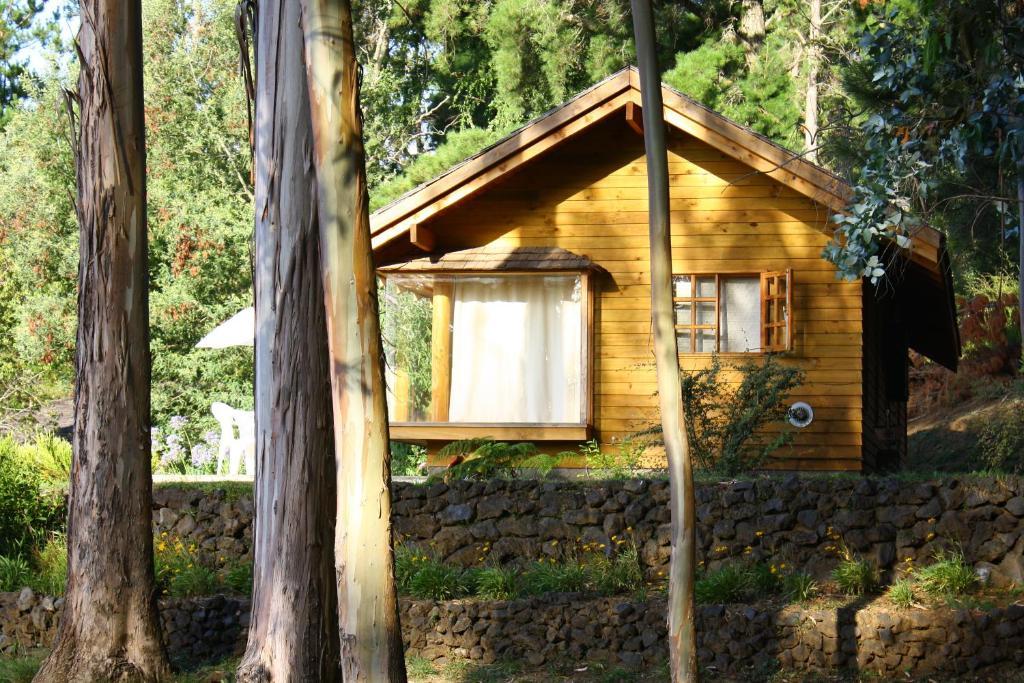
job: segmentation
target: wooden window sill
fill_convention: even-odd
[[[404,441],[451,441],[475,438],[492,438],[498,441],[524,441],[528,442],[551,441],[587,441],[591,436],[591,430],[588,425],[580,424],[520,423],[428,423],[394,422],[390,424],[390,436],[393,440]]]

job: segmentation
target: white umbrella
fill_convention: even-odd
[[[247,307],[214,328],[196,344],[196,348],[224,348],[236,346],[253,346],[255,333],[255,316],[254,307]]]

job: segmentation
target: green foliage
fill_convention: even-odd
[[[162,536],[155,545],[154,560],[155,575],[158,591],[172,597],[192,597],[216,593],[221,586],[221,582],[215,570],[202,563],[197,553],[198,549],[195,544],[187,544],[179,538],[168,539]]]
[[[228,567],[224,575],[224,585],[232,591],[242,595],[251,595],[253,590],[253,565],[249,562],[237,562]]]
[[[488,567],[477,571],[476,576],[476,594],[481,598],[489,600],[513,600],[521,594],[520,577],[519,572],[510,567]]]
[[[433,151],[420,155],[407,166],[400,175],[380,184],[371,191],[371,208],[374,210],[389,203],[420,184],[430,180],[499,139],[507,130],[497,130],[468,128],[448,135],[446,141]]]
[[[862,595],[870,593],[878,587],[879,579],[877,568],[869,560],[857,556],[845,546],[842,550],[842,558],[840,562],[832,572],[832,577],[840,591],[848,595]]]
[[[51,596],[59,596],[64,594],[67,580],[67,561],[68,551],[66,537],[63,533],[55,533],[51,534],[42,549],[37,551],[33,560],[35,571],[30,586],[37,592]]]
[[[392,457],[391,466],[391,472],[393,476],[413,476],[421,474],[421,467],[426,461],[426,449],[421,446],[400,442],[392,441],[390,445]]]
[[[26,449],[18,445],[9,437],[1,437],[0,442],[0,555],[7,556],[25,553],[51,529],[55,528],[62,521],[63,501],[59,494],[51,490],[38,464],[30,457],[25,456],[35,452],[33,448]]]
[[[18,590],[30,584],[32,574],[31,568],[28,563],[23,557],[17,556],[4,556],[0,555],[0,592],[10,592]]]
[[[28,94],[26,86],[32,75],[24,50],[35,43],[59,43],[59,29],[57,23],[61,16],[60,7],[48,17],[43,13],[45,2],[41,0],[0,0],[0,129],[5,124],[11,105]]]
[[[421,564],[408,581],[408,594],[418,599],[448,600],[465,596],[471,593],[474,587],[474,574],[461,568],[449,565],[431,558]]]
[[[804,375],[799,369],[783,365],[771,355],[766,356],[763,363],[746,362],[728,368],[728,372],[739,374],[739,384],[728,384],[722,376],[723,366],[720,358],[715,354],[706,368],[681,375],[684,404],[688,416],[687,435],[697,466],[728,476],[732,476],[759,468],[773,452],[790,441],[792,434],[787,428],[788,409],[786,403],[788,394],[802,383]],[[659,425],[640,433],[647,435],[661,433]],[[774,435],[765,429],[773,425],[782,426]]]
[[[908,579],[897,579],[889,588],[887,593],[889,598],[893,604],[900,608],[906,609],[911,607],[916,602],[913,585]]]
[[[1014,250],[1020,235],[1015,183],[1021,181],[1020,163],[1024,160],[1024,127],[1020,48],[1024,27],[1017,9],[996,0],[931,0],[918,11],[892,12],[887,5],[874,4],[860,39],[860,55],[847,66],[844,86],[857,99],[853,109],[864,114],[852,115],[835,138],[840,160],[853,170],[853,193],[845,213],[836,217],[836,238],[824,254],[851,280],[865,276],[878,283],[895,264],[885,252],[888,244],[909,245],[915,228],[923,222],[947,230],[955,257],[991,271]]]
[[[209,329],[251,303],[250,237],[252,228],[252,190],[249,184],[248,132],[241,79],[237,75],[237,43],[233,27],[233,0],[187,3],[172,0],[144,0],[143,9],[149,224],[150,309],[154,423],[164,426],[173,415],[191,416],[191,439],[216,426],[208,407],[217,400],[242,408],[252,407],[252,349],[195,350],[194,343]],[[10,121],[0,134],[0,248],[12,265],[4,274],[3,290],[13,292],[10,317],[0,313],[5,350],[14,349],[22,374],[61,385],[69,392],[73,372],[78,231],[72,199],[75,195],[74,172],[62,88],[73,86],[75,68],[55,68],[12,112]]]
[[[26,655],[19,655],[15,657],[0,657],[0,681],[7,683],[31,683],[42,664],[45,654],[36,652]]]
[[[716,571],[709,572],[695,582],[694,593],[696,602],[700,604],[728,604],[744,601],[750,593],[752,581],[749,569],[741,564],[729,564]]]
[[[978,437],[978,450],[980,463],[985,469],[1002,472],[1021,473],[1024,469],[1024,422],[1021,418],[1024,402],[1020,400],[1008,399],[992,410],[981,427]]]
[[[598,592],[607,595],[630,593],[643,588],[643,574],[640,563],[638,550],[634,544],[630,543],[625,547],[620,549],[614,556],[610,557],[603,554],[599,555],[588,564],[591,576],[591,583]]]
[[[797,602],[806,602],[814,598],[817,594],[819,590],[818,583],[808,574],[804,572],[794,572],[783,577],[782,584],[783,593],[791,600]]]
[[[569,558],[558,561],[552,558],[548,561],[540,560],[534,562],[523,572],[522,581],[524,594],[537,595],[552,592],[580,592],[586,590],[589,584],[589,573],[587,565],[574,558]]]
[[[599,479],[622,479],[635,477],[639,469],[641,458],[646,448],[645,442],[639,439],[625,438],[614,444],[614,450],[603,450],[597,440],[590,440],[580,446],[578,452],[583,458],[586,464],[588,476]],[[575,456],[573,452],[559,453],[560,457],[569,458]]]
[[[42,477],[50,486],[64,488],[68,484],[70,477],[72,457],[72,447],[69,442],[49,432],[36,433],[34,441],[15,445],[18,459],[36,468]]]
[[[535,473],[542,477],[546,476],[557,466],[561,459],[561,455],[555,456],[539,453],[533,443],[522,443],[510,444],[503,442],[496,442],[488,438],[475,438],[452,442],[439,450],[438,455],[442,457],[461,457],[462,461],[449,467],[445,478],[452,479],[487,479],[499,476],[521,476],[527,473]]]
[[[431,660],[426,659],[421,656],[415,655],[406,655],[406,668],[409,678],[414,681],[431,677],[437,673]]]
[[[933,597],[953,597],[966,593],[976,584],[977,578],[971,566],[967,564],[961,550],[950,551],[940,550],[935,553],[932,564],[917,569],[913,572],[914,584],[925,593]]]

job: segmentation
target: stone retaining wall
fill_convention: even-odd
[[[698,609],[699,659],[701,666],[721,674],[752,673],[765,676],[781,667],[795,672],[846,669],[870,671],[889,676],[976,673],[994,666],[1024,666],[1024,604],[989,610],[917,609],[887,611],[866,599],[832,609],[809,609],[796,606],[705,606]],[[467,600],[439,602],[401,599],[401,619],[408,652],[439,664],[458,659],[487,663],[502,659],[518,660],[531,667],[600,661],[631,668],[651,667],[665,661],[665,604],[663,596],[647,602],[572,594],[553,594],[521,600],[488,602]],[[187,669],[243,652],[249,617],[249,599],[214,595],[208,598],[161,601],[160,613],[172,659]],[[11,653],[18,648],[52,645],[63,602],[25,592],[0,594],[0,654]]]
[[[163,630],[164,641],[175,664],[187,668],[218,661],[230,656],[239,656],[243,653],[250,617],[250,602],[248,598],[218,595],[209,597],[182,599],[167,599],[159,601],[159,609]],[[20,649],[52,646],[64,602],[62,598],[35,595],[30,589],[26,588],[19,592],[0,593],[0,655],[14,654]]]
[[[794,475],[698,486],[697,490],[699,555],[709,569],[737,559],[769,560],[825,578],[835,564],[839,542],[874,560],[885,573],[928,561],[938,548],[959,545],[972,565],[989,573],[995,583],[1024,583],[1024,479],[977,478],[908,483],[897,478],[816,477]],[[560,554],[567,547],[613,548],[627,541],[637,544],[649,578],[654,578],[668,566],[669,544],[668,482],[636,480],[596,482],[497,480],[493,481],[420,484],[396,483],[393,488],[394,529],[405,542],[428,548],[448,561],[468,566],[485,562],[516,562]],[[192,539],[211,562],[251,556],[253,506],[249,496],[230,501],[225,493],[161,487],[155,491],[155,529]]]

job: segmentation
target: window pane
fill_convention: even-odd
[[[676,334],[677,344],[677,349],[679,353],[687,353],[692,352],[690,330],[677,330]]]
[[[696,351],[698,352],[711,353],[716,351],[715,344],[715,330],[700,329],[696,331]]]
[[[518,276],[388,275],[385,295],[381,297],[381,315],[387,363],[389,414],[396,421],[433,422],[557,423],[580,424],[584,418],[586,340],[584,334],[584,306],[580,276],[537,274]]]
[[[716,325],[716,317],[715,304],[710,302],[697,302],[697,325]]]
[[[696,296],[700,298],[708,298],[716,296],[715,287],[715,277],[697,277],[697,292]]]
[[[760,350],[761,342],[760,278],[728,278],[722,280],[721,319],[721,343],[723,352],[754,352]]]
[[[692,304],[689,302],[678,302],[674,304],[675,314],[675,321],[677,325],[692,325]]]
[[[676,276],[673,278],[674,292],[673,296],[677,298],[688,298],[692,296],[691,291],[691,280],[689,276]]]

